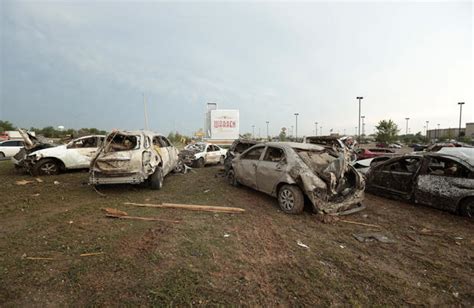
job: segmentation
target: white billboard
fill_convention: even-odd
[[[211,139],[222,140],[239,139],[239,110],[211,110],[210,125]]]

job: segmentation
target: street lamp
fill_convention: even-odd
[[[362,136],[365,136],[365,124],[364,122],[365,116],[361,116],[362,122]]]
[[[458,132],[458,139],[460,139],[461,133],[461,127],[462,111],[462,106],[466,103],[464,102],[458,102],[458,104],[460,107],[459,125]]]
[[[408,116],[406,119],[405,117],[406,123],[406,135],[408,135],[408,122],[410,118]]]
[[[295,138],[297,141],[298,135],[298,117],[299,113],[294,113],[296,122],[295,125]]]
[[[294,126],[292,124],[291,127],[291,134],[289,134],[293,137],[294,130]]]
[[[437,124],[437,129],[436,138],[439,139],[440,135],[440,124]]]
[[[320,125],[320,134],[323,135],[322,125],[321,127]]]
[[[267,135],[267,139],[270,139],[269,132],[269,121],[266,121]]]
[[[315,124],[315,134],[317,137],[318,133],[318,129],[317,125],[318,127],[318,122],[313,123]]]
[[[255,139],[255,125],[252,125],[252,138]]]
[[[361,101],[363,98],[362,96],[359,96],[355,98],[358,99],[359,103],[359,111],[358,128],[358,140],[360,144],[360,132],[361,116]]]
[[[430,138],[428,136],[428,127],[429,121],[426,121],[426,137],[428,142]]]

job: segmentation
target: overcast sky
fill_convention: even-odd
[[[399,2],[227,3],[183,3],[104,1],[99,4],[91,1],[9,1],[1,0],[1,21],[0,118],[23,127],[64,126],[68,128],[95,127],[108,130],[114,128],[135,129],[144,127],[142,93],[146,94],[151,129],[165,133],[175,130],[188,134],[204,125],[205,102],[217,102],[222,109],[239,109],[241,133],[250,132],[254,124],[264,136],[267,119],[272,134],[277,134],[280,128],[294,125],[294,113],[299,112],[299,135],[313,134],[316,120],[326,134],[332,130],[353,134],[358,120],[358,105],[355,96],[363,96],[362,113],[366,118],[366,133],[372,133],[374,125],[381,119],[393,119],[405,131],[405,118],[410,117],[409,125],[412,132],[421,131],[428,119],[430,127],[457,127],[459,118],[458,101],[464,101],[463,122],[474,122],[473,69],[473,10],[471,1],[432,3]]]

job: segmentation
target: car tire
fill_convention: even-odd
[[[278,192],[278,202],[280,207],[283,212],[290,214],[298,214],[302,212],[304,208],[304,196],[300,188],[294,185],[283,185]]]
[[[55,175],[59,174],[61,170],[61,166],[56,160],[52,159],[43,159],[41,160],[35,164],[32,171],[33,175]]]
[[[462,201],[459,207],[459,211],[461,215],[466,216],[472,218],[474,217],[474,198],[469,198],[467,199]]]
[[[198,159],[195,163],[196,168],[203,168],[205,164],[204,160],[205,159],[201,157],[201,158]]]
[[[5,158],[5,154],[2,152],[0,152],[0,158]]]
[[[162,168],[158,166],[157,168],[156,166],[155,172],[150,176],[149,180],[151,189],[158,190],[160,190],[161,189],[163,185],[164,177]]]
[[[235,174],[235,172],[232,168],[227,174],[227,179],[229,184],[235,187],[239,187],[240,185],[240,184],[237,180]]]

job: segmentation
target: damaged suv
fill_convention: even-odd
[[[228,181],[235,186],[242,184],[278,198],[279,205],[284,212],[292,214],[302,213],[304,206],[305,195],[310,200],[314,211],[318,213],[338,215],[349,214],[362,210],[364,207],[361,203],[364,198],[365,183],[362,177],[349,163],[345,155],[317,145],[288,142],[271,142],[255,145],[232,160],[232,168],[228,174]]]
[[[178,161],[178,151],[167,138],[157,133],[146,131],[114,131],[108,135],[104,143],[91,163],[89,183],[93,185],[106,184],[136,184],[147,182],[152,189],[161,189],[165,176],[176,168]]]

